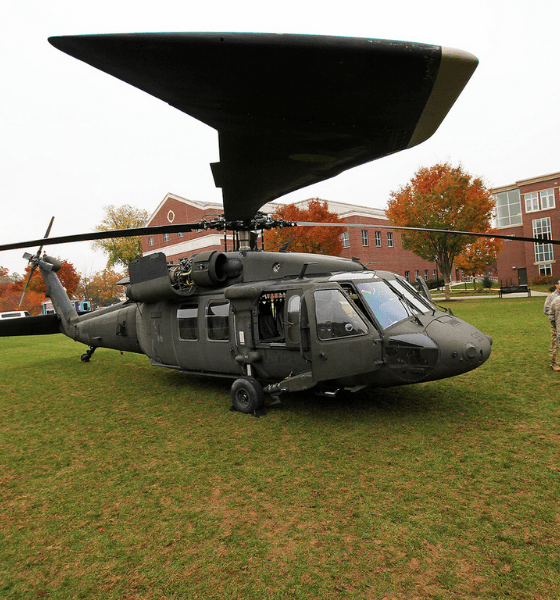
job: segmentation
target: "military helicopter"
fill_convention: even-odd
[[[40,271],[57,314],[1,322],[0,336],[61,333],[89,347],[80,360],[88,363],[98,347],[145,354],[153,365],[190,373],[232,378],[232,407],[241,412],[258,414],[263,409],[266,393],[276,400],[281,394],[311,389],[332,397],[344,388],[356,391],[367,386],[386,387],[447,378],[480,367],[490,356],[492,339],[432,302],[426,287],[421,294],[398,274],[367,268],[357,260],[299,253],[258,251],[254,244],[259,230],[307,224],[287,222],[259,212],[263,204],[302,187],[334,176],[345,170],[419,144],[434,133],[475,70],[478,59],[466,52],[417,43],[319,36],[223,33],[75,35],[50,38],[51,45],[163,100],[219,131],[220,162],[211,165],[216,185],[223,190],[224,215],[208,221],[49,238],[50,226],[44,238],[0,246],[0,250],[41,246],[37,253],[23,255]],[[44,245],[168,232],[187,232],[212,228],[233,233],[232,251],[209,251],[181,259],[178,265],[168,265],[164,253],[151,254],[130,263],[124,303],[78,316],[58,279],[59,261],[41,253]]]

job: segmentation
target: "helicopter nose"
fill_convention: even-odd
[[[468,371],[480,366],[489,358],[491,352],[492,338],[484,334],[471,325],[455,317],[446,316],[435,320],[427,327],[426,332],[435,340],[439,347],[441,360],[447,367],[451,367],[457,373]]]

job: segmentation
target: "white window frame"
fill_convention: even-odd
[[[154,240],[153,236],[149,236],[148,241],[149,246],[154,246]]]
[[[362,230],[361,232],[362,246],[369,246],[368,230]]]
[[[494,195],[496,202],[496,221],[498,227],[508,227],[514,225],[522,225],[521,204],[520,194],[518,189],[517,189],[507,191],[498,193]]]
[[[540,219],[536,219],[532,221],[533,237],[545,240],[552,238],[551,225],[551,221],[550,217],[545,217]],[[535,263],[549,263],[554,260],[553,245],[545,243],[534,243]]]
[[[554,189],[549,189],[540,191],[540,199],[541,209],[544,210],[554,209],[555,207]]]
[[[533,193],[528,193],[524,195],[525,203],[525,207],[526,213],[535,212],[540,209],[539,200],[539,192],[531,192]]]
[[[379,231],[375,231],[375,243],[376,247],[381,247],[382,245],[381,232]]]
[[[392,248],[394,245],[393,232],[387,232],[387,246]]]
[[[350,247],[350,243],[349,232],[343,232],[340,237],[341,237],[343,248],[348,248]]]

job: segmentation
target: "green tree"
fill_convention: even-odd
[[[448,162],[427,168],[420,168],[408,184],[391,193],[386,213],[392,224],[397,226],[484,232],[490,231],[491,217],[495,202],[490,191],[480,178],[476,178],[465,172],[462,166],[453,167]],[[449,298],[449,286],[454,260],[472,240],[469,236],[438,233],[409,231],[403,238],[403,248],[411,250],[420,257],[433,262],[437,261],[445,283],[446,297]]]
[[[131,261],[142,256],[142,252],[141,237],[132,237],[98,240],[92,243],[94,249],[101,249],[108,256],[107,267],[109,269],[116,265],[127,267]],[[144,226],[147,222],[149,215],[146,210],[136,208],[130,205],[124,205],[117,207],[113,205],[104,206],[105,216],[101,223],[95,229],[95,231],[109,231],[113,230],[135,228]]]

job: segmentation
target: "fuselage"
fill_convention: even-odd
[[[241,276],[236,270],[235,280],[205,287],[194,285],[179,297],[156,300],[157,292],[149,291],[154,301],[144,302],[132,300],[73,319],[67,334],[92,348],[103,347],[146,354],[155,366],[163,366],[186,372],[238,378],[247,375],[270,382],[269,389],[277,392],[307,389],[319,383],[337,387],[375,386],[384,387],[433,380],[457,375],[478,367],[488,359],[491,349],[491,339],[466,322],[440,309],[421,295],[400,276],[388,272],[370,271],[352,260],[345,263],[351,270],[323,274],[321,258],[314,256],[315,264],[301,255],[258,253],[267,259],[259,259],[258,269],[249,269],[245,262]],[[228,253],[225,260],[244,260],[240,253]],[[283,273],[283,260],[293,261],[298,261]]]

